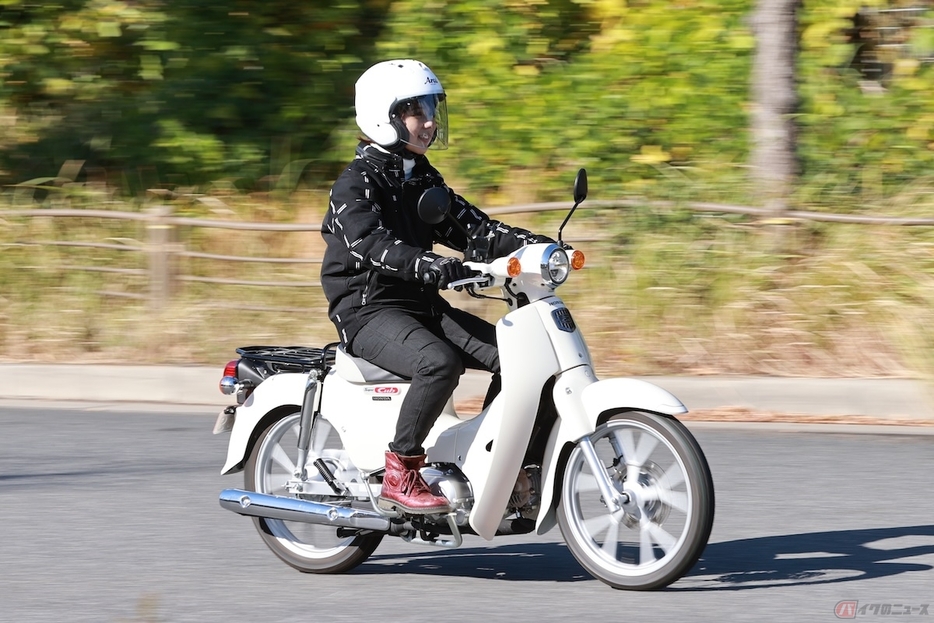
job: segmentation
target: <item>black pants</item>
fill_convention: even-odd
[[[411,378],[411,386],[402,404],[395,436],[388,449],[402,455],[419,455],[424,453],[423,443],[457,385],[466,367],[499,373],[499,362],[494,325],[459,309],[451,308],[442,315],[429,319],[393,309],[384,310],[373,316],[359,331],[352,341],[351,350],[353,354],[400,376]]]

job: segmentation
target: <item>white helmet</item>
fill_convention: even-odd
[[[435,132],[432,144],[437,150],[447,148],[448,133],[447,112],[444,89],[435,74],[424,64],[416,60],[407,59],[380,62],[366,70],[355,83],[355,97],[356,123],[365,136],[386,149],[399,150],[408,142],[409,134],[399,115],[403,108],[416,109],[429,120],[434,120]]]

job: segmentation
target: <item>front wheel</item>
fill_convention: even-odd
[[[561,532],[574,557],[592,575],[617,589],[648,590],[666,586],[683,576],[697,561],[707,543],[713,523],[715,505],[713,484],[706,458],[691,433],[678,420],[652,414],[632,412],[618,415],[598,427],[590,437],[600,463],[616,493],[619,507],[603,499],[595,477],[580,445],[571,450],[564,474],[558,516]]]
[[[338,573],[350,570],[362,563],[374,552],[383,537],[381,532],[342,537],[334,527],[300,522],[254,517],[255,526],[266,545],[283,561],[302,572],[313,573]],[[271,424],[259,437],[245,466],[245,485],[248,490],[274,495],[293,496],[287,486],[294,474],[298,453],[298,440],[300,424],[300,412],[294,412]],[[357,476],[356,469],[347,456],[340,438],[329,422],[320,417],[313,428],[307,463],[309,467],[318,458],[325,460],[338,480],[350,481]],[[302,495],[304,499],[335,504],[350,504],[352,500],[333,495]]]

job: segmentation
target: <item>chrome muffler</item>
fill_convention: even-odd
[[[328,504],[288,497],[277,496],[237,489],[225,489],[220,494],[219,501],[222,508],[241,515],[300,522],[322,525],[389,532],[391,524],[389,518],[372,511]]]

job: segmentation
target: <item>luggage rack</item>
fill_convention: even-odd
[[[246,359],[265,363],[273,372],[294,371],[308,372],[313,369],[327,367],[334,364],[334,350],[336,343],[327,345],[323,348],[319,348],[300,346],[250,346],[237,348],[236,352]]]

